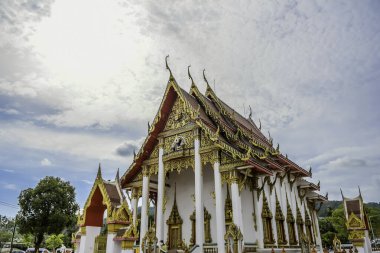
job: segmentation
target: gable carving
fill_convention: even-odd
[[[190,118],[188,114],[185,111],[185,107],[184,103],[181,99],[177,98],[172,108],[172,110],[169,116],[165,126],[164,131],[166,131],[180,128],[184,126],[190,122]]]

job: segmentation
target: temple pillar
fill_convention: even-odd
[[[240,230],[243,235],[243,242],[244,240],[244,236],[243,232],[244,230],[243,225],[242,212],[241,201],[241,197],[239,191],[238,180],[237,171],[235,170],[230,172],[231,186],[231,197],[232,201],[233,217],[233,223],[235,223]],[[239,253],[243,252],[239,243],[238,249]]]
[[[263,249],[264,247],[264,236],[263,223],[261,213],[262,215],[262,207],[263,205],[262,194],[261,197],[258,197],[258,193],[257,190],[254,190],[253,193],[253,197],[254,205],[256,209],[255,212],[256,228],[257,234],[256,232],[257,238],[257,240],[258,248]]]
[[[196,241],[195,243],[199,245],[200,252],[203,252],[204,234],[204,214],[203,191],[203,180],[202,169],[201,164],[200,149],[199,130],[197,128],[194,133],[194,162],[195,184],[195,199],[196,221]]]
[[[143,177],[142,196],[142,202],[141,215],[140,234],[140,252],[142,252],[141,246],[142,242],[142,239],[145,235],[148,230],[148,220],[149,200],[149,173],[148,171],[145,167],[143,170]]]
[[[319,249],[320,252],[323,252],[323,247],[320,233],[319,226],[319,222],[317,212],[315,209],[311,211],[312,215],[312,219],[315,221],[313,222],[316,229],[315,230],[315,237],[316,245]]]
[[[225,242],[224,238],[225,232],[225,215],[224,211],[223,198],[222,185],[221,176],[219,168],[220,165],[218,157],[218,153],[216,150],[215,155],[215,159],[213,167],[214,167],[214,179],[215,193],[215,197],[216,221],[217,237],[218,253],[224,253],[225,251]]]
[[[85,226],[87,227],[82,228],[82,234],[79,252],[82,253],[93,252],[94,250],[95,239],[100,233],[101,227],[89,226]],[[84,233],[85,236],[83,236],[83,231]]]
[[[132,188],[132,194],[131,203],[132,215],[132,219],[133,225],[137,225],[137,220],[138,204],[138,189],[136,188]]]
[[[163,206],[165,191],[165,173],[163,161],[163,156],[164,152],[162,143],[162,139],[160,139],[158,163],[158,182],[157,203],[157,211],[156,232],[156,236],[158,240],[158,242],[162,240],[164,240],[164,219]]]

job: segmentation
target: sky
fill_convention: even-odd
[[[321,181],[321,194],[329,193],[329,199],[340,200],[340,187],[347,196],[356,197],[359,185],[365,201],[380,202],[380,131],[380,1],[374,0],[276,1],[272,0],[238,1],[163,1],[51,0],[1,0],[0,5],[0,203],[17,204],[20,191],[36,185],[40,179],[48,175],[60,177],[71,182],[76,188],[78,203],[83,207],[101,162],[104,179],[114,179],[118,167],[123,174],[131,163],[134,149],[138,149],[146,135],[148,121],[152,121],[159,107],[169,76],[165,66],[165,55],[170,55],[169,64],[180,86],[189,91],[191,83],[187,76],[187,66],[191,64],[191,72],[195,82],[201,91],[206,91],[201,71],[206,68],[206,74],[217,95],[243,115],[248,116],[248,106],[252,107],[254,122],[261,120],[263,132],[268,136],[268,130],[276,143],[280,143],[280,151],[305,168],[312,166],[314,182]],[[12,216],[18,209],[1,204],[0,214]]]

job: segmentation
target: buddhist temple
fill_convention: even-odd
[[[133,162],[121,177],[117,174],[114,181],[107,181],[102,178],[100,166],[92,189],[78,221],[80,229],[73,237],[78,253],[97,252],[118,253],[133,252],[159,252],[161,240],[170,252],[240,253],[245,252],[301,252],[322,251],[321,240],[316,210],[328,198],[319,194],[320,185],[307,181],[312,175],[311,169],[306,170],[298,165],[281,152],[278,144],[274,144],[271,136],[265,136],[261,130],[261,124],[256,125],[251,117],[252,111],[247,119],[225,103],[209,85],[204,71],[203,75],[206,92],[202,95],[188,70],[190,90],[186,91],[180,87],[166,61],[169,78],[158,112],[149,127],[147,135],[139,151],[134,156]],[[106,231],[101,230],[105,221]]]

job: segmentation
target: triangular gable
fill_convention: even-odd
[[[93,225],[101,225],[103,216],[104,209],[108,210],[106,215],[111,216],[114,208],[118,205],[122,204],[123,196],[119,196],[120,193],[117,188],[118,182],[109,182],[105,183],[102,177],[101,168],[100,163],[99,165],[97,175],[89,195],[85,203],[84,207],[83,214],[78,222],[80,226]],[[88,212],[89,208],[92,213],[96,212],[98,217],[88,217]],[[115,195],[115,196],[110,196],[110,190]],[[111,183],[115,184],[112,187],[112,191],[110,185]],[[89,224],[89,222],[94,222],[97,224]],[[93,211],[97,208],[98,210]]]
[[[188,117],[194,121],[204,121],[207,125],[211,122],[207,122],[206,115],[203,111],[197,104],[194,98],[193,98],[179,87],[176,81],[171,74],[164,94],[163,99],[161,103],[158,111],[149,130],[148,135],[138,153],[135,157],[134,161],[127,171],[126,171],[121,180],[123,186],[128,182],[130,182],[138,173],[141,170],[142,162],[148,158],[158,142],[157,137],[159,133],[163,131],[169,118],[171,112],[175,102],[177,101],[181,105],[186,117]]]

